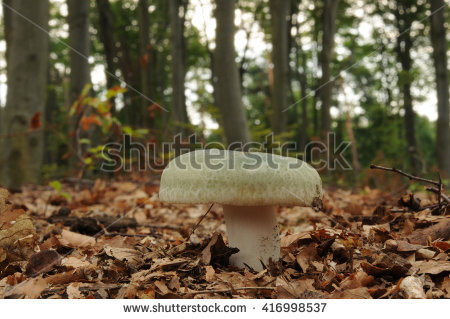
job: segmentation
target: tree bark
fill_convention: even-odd
[[[322,23],[322,48],[319,56],[319,60],[322,71],[322,75],[320,83],[320,88],[318,93],[321,101],[321,135],[324,140],[331,129],[331,119],[330,110],[332,102],[332,91],[333,85],[332,80],[330,83],[331,75],[331,70],[330,65],[333,52],[334,42],[334,38],[336,30],[336,26],[335,22],[338,8],[338,0],[323,0],[324,8],[323,6]]]
[[[169,6],[170,14],[170,20],[171,34],[170,38],[171,42],[171,48],[172,88],[172,117],[175,122],[176,133],[188,131],[186,126],[189,122],[185,102],[185,87],[184,83],[186,70],[185,69],[185,59],[184,32],[184,24],[183,24],[179,14],[181,5],[181,0],[170,0]]]
[[[412,47],[413,41],[411,37],[410,30],[413,20],[409,13],[408,0],[397,0],[396,7],[394,13],[398,30],[400,35],[397,39],[396,50],[397,54],[397,58],[401,65],[402,69],[401,73],[399,76],[399,84],[403,97],[403,104],[405,113],[404,118],[405,132],[407,144],[407,151],[409,154],[409,160],[413,173],[417,173],[420,165],[417,148],[415,132],[415,114],[413,108],[413,101],[411,91],[412,74],[411,73],[412,61],[410,53]]]
[[[114,18],[111,9],[110,5],[109,0],[96,0],[96,4],[97,8],[99,23],[99,38],[102,43],[106,62],[106,73],[105,71],[106,82],[108,89],[118,84],[118,82],[113,75],[115,75],[116,69],[116,64],[114,61],[114,57],[116,56],[115,39],[114,41],[115,27]],[[114,98],[111,99],[112,107],[112,112],[115,113],[115,107]]]
[[[288,45],[287,18],[289,10],[290,1],[282,0],[269,0],[272,28],[272,53],[273,69],[274,83],[272,97],[273,121],[273,129],[275,134],[280,134],[286,130],[287,122],[287,113],[286,108],[288,107],[287,100],[289,84],[288,53]]]
[[[90,67],[87,58],[90,54],[89,27],[89,11],[90,7],[89,0],[67,0],[68,8],[69,41],[69,45],[76,50],[70,50],[70,76],[69,93],[70,101],[72,102],[76,100],[86,84],[90,83]]]
[[[144,96],[150,98],[152,95],[151,81],[150,46],[150,20],[149,22],[148,0],[139,0],[138,5],[138,13],[139,35],[140,63],[141,91]],[[146,98],[142,97],[141,100],[141,107],[142,119],[140,124],[149,127],[151,127],[152,122],[149,116],[148,108],[152,105]]]
[[[216,45],[214,59],[214,73],[216,77],[214,85],[217,100],[217,104],[221,114],[226,140],[228,144],[236,142],[246,143],[250,141],[250,136],[247,124],[246,115],[242,104],[238,70],[235,59],[234,34],[235,36],[234,15],[235,5],[234,1],[226,0],[216,0],[216,7],[215,11],[216,23]]]
[[[90,7],[89,0],[67,0],[68,10],[69,40],[69,46],[74,49],[69,51],[70,61],[69,99],[69,109],[75,101],[77,101],[85,85],[90,83],[90,68],[88,60],[90,53],[89,26],[89,11]],[[74,169],[78,161],[75,153],[79,153],[80,146],[78,141],[81,136],[78,134],[79,128],[78,128],[80,119],[83,115],[85,108],[78,112],[70,119],[69,128],[71,135],[72,156],[69,162],[70,166]],[[83,134],[87,136],[87,131]]]
[[[449,101],[449,88],[448,69],[446,53],[447,53],[447,48],[445,24],[445,19],[444,14],[446,7],[443,0],[431,0],[431,11],[436,13],[430,15],[431,32],[430,33],[433,50],[433,56],[436,78],[436,86],[438,106],[437,135],[437,154],[438,166],[442,173],[450,178],[450,135],[449,116],[450,112]]]
[[[2,149],[1,184],[12,189],[19,189],[24,183],[39,183],[41,175],[41,167],[43,159],[43,132],[38,128],[34,130],[30,129],[30,119],[35,115],[44,113],[49,43],[49,39],[47,34],[17,14],[10,12],[10,33],[7,38],[8,56],[7,74],[8,78],[8,85],[7,100],[3,118],[2,133],[9,136],[4,140]],[[36,1],[14,0],[10,2],[12,8],[44,29],[48,31],[49,5],[48,0]]]

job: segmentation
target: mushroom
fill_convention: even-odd
[[[262,262],[266,264],[271,260],[275,262],[280,258],[280,247],[279,228],[277,222],[275,205],[292,205],[309,206],[317,199],[322,199],[322,189],[320,176],[314,168],[299,159],[266,153],[233,151],[214,149],[194,151],[180,155],[172,160],[162,173],[159,196],[162,201],[173,203],[194,204],[218,203],[222,205],[226,224],[229,246],[238,248],[239,252],[230,257],[230,263],[238,267],[249,266],[255,270],[262,270]]]

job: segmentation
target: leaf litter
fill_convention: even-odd
[[[427,208],[436,201],[432,194],[424,193],[391,194],[367,188],[359,193],[341,189],[327,189],[320,212],[304,207],[280,207],[277,212],[281,231],[281,256],[279,262],[267,264],[262,272],[234,267],[229,264],[229,257],[238,250],[228,246],[222,208],[218,205],[172,205],[158,200],[158,185],[138,181],[118,181],[110,183],[98,180],[93,184],[62,183],[62,187],[71,197],[61,197],[48,187],[28,186],[21,193],[9,194],[6,190],[0,189],[0,298],[347,298],[450,298],[450,222],[448,205],[432,209]]]

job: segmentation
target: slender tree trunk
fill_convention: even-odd
[[[4,35],[6,43],[10,42],[11,31],[12,15],[16,14],[14,13],[8,8],[12,6],[13,0],[3,0],[2,4],[3,6],[3,13]],[[6,61],[6,66],[8,63],[8,48],[6,47],[5,55]]]
[[[76,50],[70,50],[70,82],[69,87],[70,101],[72,102],[78,99],[79,95],[86,84],[90,83],[90,67],[87,58],[90,54],[89,27],[89,11],[90,7],[89,0],[67,0],[68,8],[69,41],[69,45]]]
[[[286,130],[287,122],[287,113],[286,109],[288,105],[287,101],[289,85],[288,52],[288,47],[287,18],[289,11],[289,1],[283,0],[269,0],[272,26],[272,57],[273,65],[274,85],[272,97],[273,121],[273,125],[272,126],[275,134],[280,134]]]
[[[300,86],[300,102],[294,100],[293,103],[300,103],[301,110],[301,114],[297,119],[298,126],[296,134],[297,150],[304,150],[308,140],[308,132],[309,122],[307,106],[308,105],[307,88],[308,85],[306,73],[307,64],[306,55],[302,47],[302,41],[300,31],[300,24],[296,21],[298,13],[298,7],[299,5],[298,0],[293,0],[291,3],[291,19],[292,23],[296,28],[296,36],[294,37],[290,36],[295,55],[295,70],[291,70]],[[287,34],[290,35],[289,29]]]
[[[331,129],[331,119],[330,110],[332,102],[332,92],[333,84],[331,80],[331,70],[330,65],[333,52],[334,42],[334,38],[336,30],[336,26],[335,22],[338,8],[338,0],[323,0],[322,29],[323,30],[322,37],[322,48],[319,57],[322,73],[320,84],[319,94],[321,102],[321,133],[322,139],[325,139],[327,134]]]
[[[411,88],[412,76],[411,72],[412,62],[410,52],[413,42],[410,34],[410,30],[413,19],[407,11],[408,7],[408,0],[397,0],[397,5],[394,14],[396,18],[397,27],[400,35],[397,39],[396,51],[398,60],[400,63],[402,68],[402,72],[399,77],[400,89],[403,96],[403,104],[405,113],[404,117],[405,133],[407,144],[411,168],[414,173],[417,173],[420,165],[416,143],[415,128],[415,114],[413,108],[413,102],[411,92]]]
[[[39,183],[41,175],[41,167],[43,159],[43,132],[39,129],[30,131],[30,121],[33,115],[43,114],[45,109],[45,98],[47,74],[49,39],[47,34],[17,14],[10,12],[10,33],[7,38],[8,56],[7,74],[8,78],[8,87],[7,100],[3,117],[2,133],[10,136],[3,141],[1,171],[1,184],[12,189],[19,189],[24,183]],[[36,1],[14,0],[9,3],[13,9],[46,30],[48,29],[49,9],[49,4],[47,0]]]
[[[214,62],[215,84],[217,103],[220,110],[227,143],[240,142],[246,143],[250,141],[250,136],[247,124],[246,115],[242,104],[238,70],[235,60],[234,36],[235,32],[234,19],[234,15],[235,5],[234,1],[224,0],[216,0],[216,7],[215,11],[216,21],[216,44]]]
[[[69,109],[75,101],[77,101],[85,85],[90,83],[90,66],[87,58],[90,54],[89,25],[89,13],[90,5],[89,0],[67,0],[68,8],[69,44],[74,50],[70,50],[70,70],[69,93]],[[85,111],[85,109],[80,109],[81,112],[75,114],[70,120],[71,144],[73,153],[70,162],[70,166],[74,169],[79,159],[80,151],[79,139],[83,134],[83,138],[87,136],[87,132],[80,132],[78,127],[80,119]]]
[[[433,49],[433,57],[436,76],[436,86],[438,106],[437,137],[437,155],[439,170],[448,177],[450,177],[450,137],[449,116],[450,112],[449,101],[449,84],[447,58],[447,45],[444,13],[447,8],[443,0],[431,0],[431,11],[436,13],[431,15],[431,32],[430,32]]]
[[[141,91],[144,96],[150,98],[152,95],[152,89],[150,84],[151,80],[150,47],[150,26],[148,6],[148,0],[139,0],[138,5],[138,13],[139,35],[140,63]],[[141,100],[141,107],[142,119],[140,124],[149,127],[153,125],[149,115],[148,107],[152,105],[146,98],[142,97]]]
[[[351,143],[352,155],[352,163],[353,169],[355,176],[358,176],[360,170],[360,166],[358,158],[358,154],[356,140],[353,129],[353,125],[351,115],[352,105],[348,101],[347,96],[345,92],[344,83],[343,79],[341,77],[340,85],[342,92],[344,96],[345,121],[346,132],[349,139]]]
[[[185,59],[184,36],[184,26],[179,14],[181,5],[182,5],[181,0],[169,0],[171,36],[170,38],[171,42],[171,52],[172,60],[171,58],[172,78],[172,114],[175,124],[177,133],[180,132],[188,132],[186,125],[189,123],[185,102],[185,83],[184,85],[186,71],[184,57]]]
[[[115,32],[115,26],[113,14],[110,5],[109,0],[96,0],[97,9],[99,22],[99,38],[102,43],[106,62],[106,68],[105,72],[107,88],[111,88],[119,83],[114,76],[116,71],[116,64],[114,61],[114,57],[116,56],[116,52],[114,36]],[[115,104],[114,98],[111,99],[112,107],[112,112],[115,113]]]

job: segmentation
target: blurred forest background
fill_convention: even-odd
[[[442,177],[450,175],[449,83],[448,76],[449,28],[448,1],[438,0],[354,0],[238,0],[66,0],[3,0],[0,41],[0,103],[1,185],[18,190],[24,183],[42,183],[65,177],[99,176],[98,165],[103,160],[101,151],[107,142],[122,141],[123,132],[144,143],[159,143],[172,140],[174,135],[181,132],[186,136],[195,132],[200,141],[228,143],[254,141],[263,142],[266,135],[274,132],[276,140],[296,142],[300,154],[308,142],[326,139],[326,132],[335,132],[338,141],[350,140],[353,147],[344,153],[354,170],[332,172],[332,181],[342,183],[371,182],[367,167],[372,162],[396,167],[421,175],[441,173]],[[170,156],[153,148],[153,157]],[[131,164],[137,158],[126,158]]]

